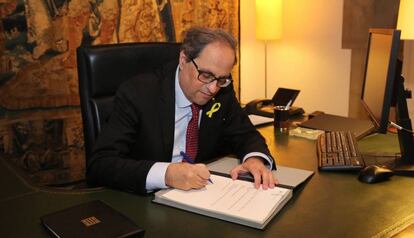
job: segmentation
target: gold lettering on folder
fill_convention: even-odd
[[[101,221],[94,216],[93,216],[86,218],[81,220],[81,221],[84,225],[88,227],[94,225],[95,225],[101,222]]]

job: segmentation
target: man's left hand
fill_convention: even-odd
[[[259,185],[262,184],[262,188],[265,190],[269,188],[274,188],[278,181],[273,177],[273,173],[265,166],[263,159],[262,159],[258,157],[251,157],[247,159],[243,163],[237,166],[231,170],[231,176],[233,180],[237,179],[238,175],[241,173],[245,173],[249,172],[253,175],[254,179],[255,188],[257,189],[261,186]]]

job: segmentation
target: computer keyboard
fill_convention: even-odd
[[[364,164],[361,156],[358,150],[355,137],[353,133],[349,131],[331,131],[320,135],[317,140],[318,168],[321,170],[359,170],[364,167]]]

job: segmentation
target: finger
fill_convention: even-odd
[[[251,171],[252,174],[254,178],[254,185],[256,189],[260,188],[261,180],[261,175],[256,169],[255,171]]]
[[[200,189],[205,187],[208,183],[208,180],[204,179],[200,177],[199,177],[193,181],[193,183],[192,187],[196,189]]]
[[[269,176],[269,188],[274,188],[276,184],[276,180],[277,181],[274,176],[272,172],[272,170],[268,170],[268,172],[267,172]]]
[[[208,180],[206,179],[210,178],[210,172],[205,164],[196,164],[196,171],[197,175],[201,177],[204,180]]]
[[[198,178],[197,181],[201,181],[206,184],[208,184],[209,178],[210,177],[205,178],[199,175],[198,174]]]
[[[204,164],[193,164],[195,165],[190,165],[192,166],[191,170],[187,175],[186,179],[192,189],[199,189],[205,187],[205,183],[204,181],[205,179],[201,177],[204,172],[205,174],[205,166],[202,165]],[[208,171],[207,169],[207,173],[209,173]]]
[[[239,170],[240,172],[242,167],[243,166],[239,165],[237,166],[231,170],[230,174],[232,179],[235,180],[237,179],[239,172]]]
[[[266,190],[269,188],[269,175],[267,170],[263,170],[261,174],[262,180],[262,187],[265,191]]]
[[[230,174],[233,180],[236,180],[240,174],[250,173],[249,172],[243,165],[239,165],[237,166],[231,170]]]
[[[270,180],[269,185],[270,188],[274,188],[277,180],[274,178],[272,171],[269,171],[269,176],[270,179],[269,182]]]
[[[271,170],[266,169],[266,170],[263,172],[267,174],[267,182],[268,188],[274,188],[275,186],[273,175],[271,171]]]
[[[186,181],[187,182],[179,183],[177,184],[177,188],[187,191],[192,189],[192,186],[190,182]]]

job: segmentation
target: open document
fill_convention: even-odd
[[[234,181],[230,178],[215,175],[211,175],[211,180],[215,183],[207,185],[204,189],[185,191],[177,189],[169,189],[158,191],[155,195],[154,202],[167,205],[189,211],[212,217],[256,228],[263,229],[267,224],[278,212],[292,196],[292,190],[278,187],[266,190],[254,188],[254,183],[240,180]]]

